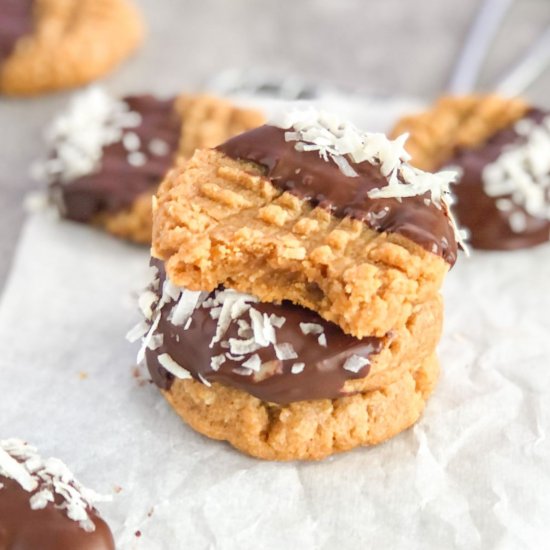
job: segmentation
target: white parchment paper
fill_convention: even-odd
[[[112,527],[119,549],[354,549],[543,549],[550,545],[550,328],[550,245],[513,253],[478,253],[468,260],[462,256],[445,283],[446,325],[440,348],[442,377],[421,421],[414,428],[375,448],[358,450],[317,463],[268,463],[245,457],[223,443],[207,440],[184,425],[146,380],[144,369],[135,370],[135,347],[126,342],[123,335],[138,319],[134,296],[147,281],[148,251],[112,239],[87,227],[54,220],[44,212],[28,218],[11,275],[0,304],[0,437],[22,437],[37,445],[43,454],[61,457],[84,483],[115,498],[101,510]]]

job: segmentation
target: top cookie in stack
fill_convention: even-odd
[[[437,294],[446,273],[456,259],[458,236],[446,202],[453,173],[428,174],[408,165],[403,137],[390,142],[384,135],[365,133],[331,115],[308,111],[289,115],[280,125],[266,125],[233,138],[214,150],[199,150],[184,168],[172,172],[159,190],[153,236],[153,256],[166,261],[167,274],[174,283],[189,289],[211,291],[220,285],[256,295],[263,302],[288,300],[314,311],[355,337],[382,336],[402,325],[416,306]]]

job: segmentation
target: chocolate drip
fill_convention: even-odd
[[[484,192],[482,174],[485,167],[496,160],[510,146],[525,143],[525,138],[517,133],[513,125],[496,133],[484,144],[476,148],[461,148],[449,159],[445,162],[445,166],[460,167],[462,174],[460,181],[454,188],[457,200],[453,208],[460,224],[471,232],[470,242],[476,249],[497,250],[511,250],[530,247],[548,241],[550,236],[550,222],[546,219],[534,217],[518,204],[511,211],[503,211],[497,208],[497,200],[511,196],[491,197]],[[521,232],[514,232],[510,224],[510,214],[520,211],[523,215],[526,223],[525,230]],[[532,109],[524,118],[540,123],[549,114],[537,109]]]
[[[456,260],[457,246],[453,230],[444,210],[438,208],[433,204],[424,202],[428,195],[409,197],[399,200],[395,198],[372,199],[367,196],[370,190],[387,186],[387,181],[380,171],[380,167],[366,162],[352,165],[359,177],[347,177],[332,160],[326,161],[316,151],[302,152],[296,150],[294,141],[285,142],[285,130],[267,124],[233,138],[216,148],[231,158],[255,162],[264,168],[266,177],[277,187],[309,201],[313,205],[329,209],[337,217],[350,216],[361,220],[377,232],[399,233],[420,245],[429,251],[442,256],[452,266]]]
[[[187,330],[167,320],[174,301],[163,306],[157,332],[163,336],[163,344],[155,350],[146,350],[146,361],[153,381],[163,389],[169,389],[174,378],[158,361],[159,354],[168,354],[197,380],[201,377],[209,382],[216,382],[245,391],[264,401],[285,404],[295,401],[341,397],[344,384],[347,380],[363,378],[369,373],[369,365],[365,366],[355,373],[343,368],[346,359],[353,355],[368,358],[380,352],[384,343],[383,339],[372,337],[357,339],[344,333],[336,324],[325,321],[316,313],[288,302],[280,304],[253,303],[252,307],[262,313],[275,315],[287,319],[282,327],[275,329],[278,343],[290,343],[299,357],[289,360],[278,360],[273,346],[262,348],[256,352],[260,357],[263,365],[261,373],[243,374],[233,371],[241,366],[242,361],[227,360],[216,370],[211,369],[211,358],[230,351],[219,342],[209,347],[211,341],[216,332],[217,321],[211,317],[209,308],[197,307],[192,315],[192,322]],[[319,346],[318,335],[301,333],[300,323],[315,323],[323,327],[328,347]],[[239,338],[236,320],[230,326],[223,339]],[[160,289],[166,277],[162,262],[153,259],[152,264],[158,267],[161,275]],[[301,373],[291,373],[291,367],[297,363],[305,363]]]
[[[31,33],[33,29],[33,10],[34,0],[0,0],[0,63],[10,56],[14,49],[18,40],[23,36]]]
[[[115,213],[130,207],[137,197],[146,192],[154,192],[164,176],[173,163],[175,153],[178,147],[181,122],[174,110],[174,100],[161,100],[149,95],[127,97],[124,100],[132,111],[139,113],[143,119],[139,127],[127,131],[136,133],[142,144],[140,150],[146,154],[146,162],[141,166],[133,166],[128,161],[128,152],[121,141],[108,146],[104,149],[100,168],[95,172],[66,183],[56,182],[51,186],[61,195],[60,208],[66,218],[80,222],[88,222],[101,213]],[[154,139],[164,140],[168,147],[167,154],[160,156],[148,152],[147,145]]]
[[[95,526],[95,531],[87,532],[76,521],[69,519],[64,511],[55,507],[55,503],[48,503],[44,509],[33,510],[30,505],[31,493],[27,492],[14,480],[0,476],[0,549],[35,550],[114,550],[115,546],[113,538],[108,525],[92,510],[88,510]]]

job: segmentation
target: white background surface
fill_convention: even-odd
[[[267,463],[245,457],[226,445],[195,434],[176,417],[151,384],[142,384],[133,376],[135,348],[124,340],[124,334],[138,318],[134,296],[146,282],[148,252],[80,226],[53,220],[44,212],[28,219],[11,276],[0,305],[0,435],[26,438],[46,454],[61,457],[84,483],[115,498],[101,510],[112,527],[120,549],[177,550],[182,548],[205,549],[356,548],[501,550],[544,549],[550,536],[550,387],[550,245],[515,253],[476,254],[468,261],[463,256],[448,277],[445,288],[447,311],[445,333],[439,350],[444,372],[422,420],[413,429],[374,449],[361,449],[318,463]],[[378,106],[370,116],[382,116]]]

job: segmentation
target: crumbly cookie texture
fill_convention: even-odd
[[[182,165],[186,159],[190,158],[196,149],[213,147],[237,134],[260,125],[264,122],[264,114],[257,110],[237,107],[229,101],[217,97],[204,94],[183,94],[176,99],[174,108],[181,120],[181,133],[179,147],[174,163]],[[93,223],[115,236],[140,244],[149,245],[151,241],[152,227],[152,199],[156,189],[152,189],[150,193],[144,193],[137,197],[131,207],[114,213],[110,212],[98,215]]]
[[[158,206],[154,214],[153,255],[166,261],[167,272],[174,283],[192,290],[212,290],[220,284],[256,295],[263,301],[278,302],[287,299],[318,312],[323,318],[336,323],[346,332],[357,337],[382,336],[405,323],[416,305],[436,295],[449,266],[444,260],[401,235],[380,233],[371,229],[363,222],[350,218],[338,219],[321,207],[314,208],[307,201],[278,189],[262,175],[262,170],[257,165],[231,159],[216,150],[199,150],[185,166],[170,173],[158,192]]]
[[[414,424],[422,414],[426,401],[437,381],[439,366],[436,356],[432,355],[415,369],[407,372],[395,382],[379,390],[352,395],[332,400],[300,401],[282,407],[263,402],[242,391],[214,384],[210,387],[191,380],[176,380],[169,391],[163,392],[165,397],[179,415],[195,430],[211,438],[226,441],[241,451],[258,458],[270,460],[316,460],[360,446],[373,445],[383,442]]]
[[[0,93],[12,95],[30,95],[82,85],[104,75],[113,69],[133,52],[143,40],[144,26],[141,16],[129,0],[35,0],[34,11],[34,32],[19,39],[13,52],[0,67]]]
[[[528,104],[519,98],[506,98],[496,95],[470,95],[466,96],[448,96],[442,98],[428,111],[403,117],[392,130],[391,135],[398,136],[406,132],[410,135],[405,147],[411,155],[411,163],[422,170],[436,170],[449,158],[458,147],[474,147],[481,144],[498,131],[508,126],[523,116],[529,108]]]

